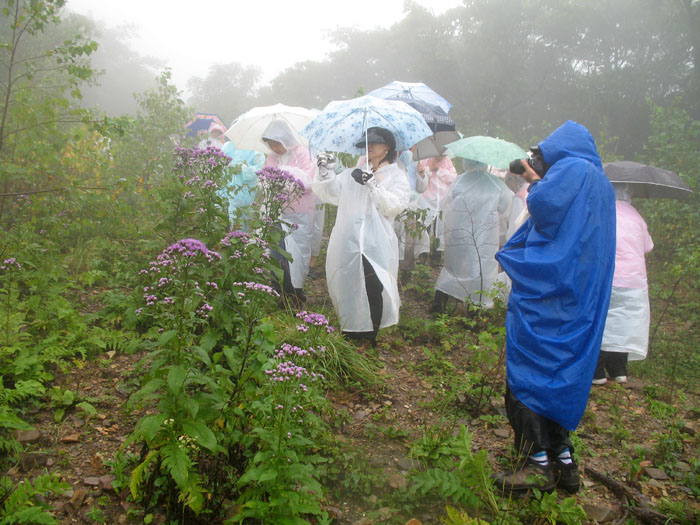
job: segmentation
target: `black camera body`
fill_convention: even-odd
[[[522,164],[521,160],[524,160],[540,177],[544,177],[545,174],[549,167],[544,160],[540,148],[530,148],[532,156],[525,159],[514,159],[509,165],[509,171],[514,174],[519,175],[524,174],[525,170]]]

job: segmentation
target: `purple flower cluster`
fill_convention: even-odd
[[[233,285],[240,286],[245,286],[246,289],[251,290],[263,292],[276,297],[280,296],[278,292],[268,285],[263,284],[254,282],[234,282]],[[243,298],[244,294],[239,291],[238,296]]]
[[[193,148],[176,148],[175,152],[176,160],[174,166],[174,171],[181,170],[186,170],[198,173],[208,173],[227,166],[231,160],[221,150],[215,147],[209,146],[203,149],[195,147]]]
[[[4,260],[2,265],[0,265],[0,270],[4,271],[6,270],[15,269],[15,268],[19,270],[21,269],[21,265],[15,260],[17,259],[13,257]]]
[[[167,248],[158,256],[156,261],[150,261],[148,269],[142,269],[139,274],[160,273],[166,269],[170,268],[172,272],[177,272],[177,257],[179,256],[191,259],[202,255],[209,262],[222,259],[219,253],[208,249],[202,241],[187,238],[176,242]],[[161,278],[159,282],[159,287],[168,283]]]
[[[250,236],[248,233],[238,230],[229,232],[221,241],[221,244],[228,247],[232,246],[231,239],[239,239],[243,244],[247,244],[251,241]]]
[[[305,191],[305,187],[303,183],[296,178],[290,173],[282,169],[271,167],[265,167],[257,172],[257,175],[261,178],[261,183],[270,185],[288,187],[291,189],[296,187],[300,191]],[[279,200],[279,193],[277,197]]]
[[[300,311],[295,316],[303,321],[306,325],[301,325],[297,325],[297,330],[301,332],[308,332],[308,325],[319,327],[325,327],[328,334],[334,332],[334,327],[330,325],[327,319],[324,315],[317,313],[304,311]]]
[[[304,367],[302,367],[297,365],[291,361],[287,361],[278,364],[274,369],[266,370],[265,373],[270,376],[270,380],[274,382],[280,382],[289,381],[293,379],[299,379],[310,374]]]

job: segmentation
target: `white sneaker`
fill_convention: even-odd
[[[592,382],[593,385],[605,385],[607,382],[607,378],[603,378],[601,379],[593,379]]]
[[[618,376],[614,378],[617,383],[627,383],[628,381],[628,380],[627,376]]]

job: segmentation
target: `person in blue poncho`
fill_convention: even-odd
[[[609,303],[614,267],[616,239],[615,197],[613,187],[604,174],[593,137],[585,127],[569,120],[538,145],[530,162],[520,161],[524,169],[523,178],[530,183],[527,205],[530,216],[495,256],[512,281],[506,320],[506,408],[508,419],[514,431],[516,448],[523,461],[516,471],[495,475],[496,485],[506,492],[517,492],[531,489],[550,490],[557,487],[573,493],[579,489],[578,469],[567,433],[576,428],[585,410],[597,361]]]
[[[247,229],[245,212],[241,210],[252,204],[255,198],[258,179],[256,172],[262,168],[266,157],[260,152],[237,149],[232,141],[227,141],[223,146],[222,150],[231,160],[229,164],[230,180],[226,187],[219,191],[221,196],[227,200],[230,224],[235,228]],[[238,173],[233,171],[236,165],[239,169]]]

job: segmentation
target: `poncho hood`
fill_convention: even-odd
[[[601,170],[602,164],[592,136],[588,130],[582,125],[573,121],[567,121],[548,136],[548,137],[538,144],[542,152],[544,160],[549,166],[553,166],[556,162],[566,157],[572,157],[584,159],[592,163]]]

